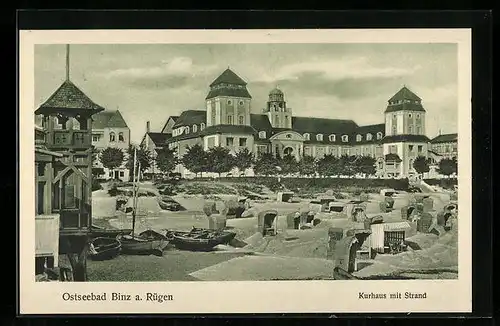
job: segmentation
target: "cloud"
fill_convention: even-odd
[[[132,86],[140,88],[148,88],[152,89],[165,87],[174,88],[181,88],[192,82],[195,77],[204,76],[215,69],[217,65],[201,65],[195,64],[191,58],[187,57],[175,57],[169,60],[162,60],[159,65],[124,68],[117,69],[103,73],[104,78],[118,80]]]
[[[313,60],[299,63],[295,63],[282,66],[274,75],[266,73],[255,79],[256,82],[273,82],[281,80],[298,80],[301,75],[312,73],[323,75],[325,79],[332,80],[336,80],[366,78],[378,77],[393,78],[411,75],[422,67],[419,66],[400,68],[392,66],[379,67],[372,65],[366,57],[355,57],[353,58],[341,58],[338,60]]]

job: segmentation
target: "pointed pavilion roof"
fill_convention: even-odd
[[[403,86],[394,96],[389,99],[390,102],[394,101],[403,100],[421,101],[421,98],[419,97],[405,86]]]
[[[211,87],[218,84],[224,83],[238,85],[246,86],[247,84],[246,82],[231,70],[228,67],[224,72],[211,83],[210,86]]]
[[[70,80],[66,80],[49,98],[49,99],[42,104],[35,112],[35,114],[43,114],[49,112],[62,112],[75,111],[81,113],[86,113],[93,114],[104,110],[104,108],[94,102],[82,91],[74,84]]]

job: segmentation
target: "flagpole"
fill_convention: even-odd
[[[136,149],[134,146],[134,150],[133,169],[133,201],[132,220],[132,236],[134,236],[135,229],[136,209],[137,205],[136,198],[137,197],[136,190],[136,166],[137,158]]]

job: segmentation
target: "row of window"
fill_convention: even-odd
[[[418,104],[421,102],[417,100],[411,100],[405,99],[407,100],[390,101],[389,102],[390,105],[400,104],[407,103],[411,103]]]
[[[112,142],[116,142],[117,140],[117,138],[116,133],[112,132],[110,132],[109,137],[109,141]],[[92,142],[99,142],[101,138],[102,135],[98,134],[93,134],[92,137]],[[123,142],[125,141],[123,132],[119,132],[118,135],[118,142]]]
[[[183,133],[188,134],[191,132],[194,133],[198,132],[198,125],[195,124],[190,127],[191,126],[185,126],[177,128],[172,131],[173,135],[173,136],[177,136],[183,134]],[[199,129],[201,131],[205,129],[205,123],[201,123]]]
[[[233,100],[229,99],[227,101],[228,106],[229,105],[233,105]],[[239,100],[237,103],[240,105],[244,105],[244,101],[243,100]],[[212,102],[208,101],[209,104]]]
[[[235,145],[235,138],[231,137],[227,137],[226,140],[226,146],[231,147]],[[238,140],[238,146],[242,147],[246,147],[247,143],[247,139],[245,138],[237,138]]]
[[[334,142],[336,141],[336,135],[332,134],[328,136],[329,140],[329,141]],[[349,136],[347,135],[342,135],[341,138],[342,142],[348,142],[349,140]],[[266,132],[264,131],[260,131],[259,134],[259,138],[264,139],[266,138]],[[371,141],[373,138],[373,134],[370,133],[366,134],[366,141]],[[355,136],[357,142],[361,142],[363,140],[363,136],[359,134]],[[317,134],[316,136],[316,140],[319,141],[323,141],[323,134]],[[376,134],[376,139],[378,140],[382,139],[383,135],[381,131]],[[310,140],[310,134],[308,133],[304,133],[303,136],[305,140]],[[291,134],[289,134],[285,136],[288,138],[291,138]]]

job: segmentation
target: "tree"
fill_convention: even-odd
[[[204,172],[208,172],[208,159],[207,154],[204,150],[202,146],[197,144],[190,147],[188,147],[186,152],[182,157],[181,161],[185,168],[186,168],[197,176],[199,172],[200,173]]]
[[[137,158],[138,166],[140,163],[141,171],[148,169],[151,165],[153,161],[153,157],[150,151],[143,146],[138,147],[132,144],[130,144],[127,152],[128,156],[126,165],[129,171],[129,179],[132,180],[133,178],[133,172],[134,168],[133,164],[134,160],[134,150],[137,150]]]
[[[209,172],[213,172],[218,173],[220,178],[221,173],[229,172],[233,168],[235,167],[235,159],[233,155],[231,155],[228,148],[218,146],[210,149],[207,153]]]
[[[332,154],[327,154],[317,161],[317,170],[319,174],[320,175],[324,177],[328,176],[337,175],[338,175],[340,171],[339,166],[339,159],[335,156]]]
[[[112,170],[119,167],[123,164],[124,160],[124,154],[122,150],[118,148],[110,147],[106,147],[100,154],[100,160],[103,166],[108,169]]]
[[[448,176],[449,176],[457,171],[457,165],[456,158],[454,159],[444,158],[439,161],[438,168],[438,172],[443,175]]]
[[[316,165],[315,160],[312,156],[304,155],[300,161],[299,164],[299,171],[301,175],[310,176],[315,174],[316,172]]]
[[[360,173],[365,175],[366,176],[374,175],[376,173],[376,169],[375,165],[376,161],[374,157],[368,156],[359,156],[355,162],[355,169],[357,173]]]
[[[234,161],[235,166],[239,169],[240,172],[244,172],[246,169],[252,167],[253,157],[252,151],[251,153],[248,148],[244,147],[246,148],[241,149],[235,156]]]
[[[161,172],[166,173],[171,172],[175,167],[177,163],[177,162],[174,151],[170,149],[167,147],[163,147],[157,150],[156,151],[157,154],[156,159],[156,165]]]
[[[351,177],[352,176],[356,174],[356,170],[355,165],[356,156],[349,156],[345,154],[340,157],[339,160],[338,164],[339,168],[339,174],[342,175]]]
[[[428,159],[423,156],[419,156],[414,160],[413,165],[413,167],[419,175],[427,172],[429,172],[429,163]]]
[[[299,165],[295,157],[295,156],[289,154],[282,157],[278,163],[278,164],[281,168],[280,174],[281,173],[283,175],[294,174],[298,172],[299,170]]]
[[[263,153],[255,160],[254,165],[254,171],[256,175],[261,175],[268,176],[276,174],[277,170],[277,161],[275,157],[270,153]]]

